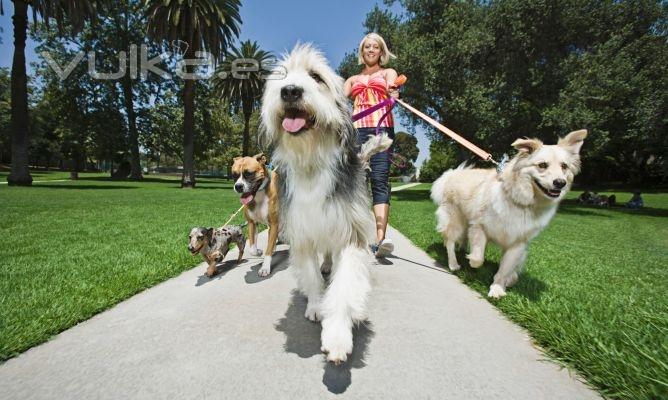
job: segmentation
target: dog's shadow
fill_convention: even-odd
[[[295,354],[302,358],[309,358],[315,356],[323,357],[324,367],[322,382],[331,393],[338,394],[345,392],[352,382],[352,369],[359,369],[366,366],[364,357],[369,343],[374,335],[371,323],[366,321],[353,328],[353,352],[345,363],[337,366],[324,360],[324,356],[320,349],[321,345],[320,335],[321,331],[321,324],[311,322],[305,318],[307,298],[294,289],[292,293],[292,299],[284,316],[275,326],[276,330],[284,333],[286,337],[284,348],[286,352]]]
[[[457,258],[461,266],[460,270],[453,272],[460,280],[486,296],[489,287],[492,283],[499,266],[498,262],[493,262],[486,259],[483,265],[478,268],[471,268],[468,264],[465,248],[459,247],[457,250]],[[548,289],[547,284],[541,280],[533,276],[525,270],[520,274],[518,282],[513,286],[506,289],[507,293],[510,294],[514,293],[522,296],[532,302],[539,302],[543,292]],[[437,262],[444,266],[448,266],[447,256],[447,252],[442,243],[436,242],[427,247],[428,252],[435,252]]]
[[[215,280],[219,280],[230,271],[240,265],[246,262],[248,259],[243,259],[239,262],[235,259],[230,259],[216,265],[216,273],[211,277],[209,277],[204,273],[198,277],[198,279],[195,285],[198,287]],[[206,263],[204,263],[205,269],[206,271]]]
[[[271,258],[271,273],[266,276],[261,276],[257,273],[262,266],[262,262],[263,258],[260,258],[260,262],[250,267],[245,276],[246,283],[256,283],[264,281],[271,278],[278,273],[284,271],[288,268],[288,257],[289,253],[288,250],[281,250],[273,252],[275,253]]]

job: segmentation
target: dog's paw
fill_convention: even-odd
[[[206,276],[210,278],[214,276],[216,272],[216,268],[214,266],[213,268],[209,267],[206,272]]]
[[[262,255],[262,251],[261,250],[256,248],[252,248],[250,251],[250,255],[256,257],[258,257]]]
[[[460,265],[455,263],[456,264],[449,264],[448,267],[450,270],[451,271],[453,272],[458,270],[462,268],[461,267]]]
[[[258,271],[258,275],[261,277],[265,277],[269,275],[271,271],[271,258],[272,257],[268,256],[264,259],[262,266]]]
[[[469,265],[473,268],[478,268],[483,265],[484,261],[484,259],[479,259],[473,258],[469,255],[467,257],[469,261]]]
[[[306,318],[313,322],[317,322],[320,320],[319,307],[319,302],[311,301],[309,301],[306,308],[305,317]]]
[[[488,297],[498,299],[506,295],[506,292],[504,288],[500,285],[496,284],[492,284],[490,287],[489,294],[488,292]]]
[[[514,285],[515,285],[518,280],[519,276],[517,272],[513,272],[506,280],[506,287],[510,287]]]
[[[326,360],[338,365],[339,364],[347,361],[348,355],[352,353],[353,349],[353,340],[351,328],[346,324],[331,323],[331,321],[324,321],[321,337],[322,344],[321,349],[322,352],[326,353]]]

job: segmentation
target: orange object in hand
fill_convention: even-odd
[[[403,85],[407,80],[407,78],[404,74],[397,76],[393,83],[390,87],[391,88],[395,89]]]

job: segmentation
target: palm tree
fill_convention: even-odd
[[[217,60],[234,37],[238,37],[241,20],[239,12],[240,0],[145,0],[146,12],[148,19],[148,34],[153,40],[160,41],[164,40],[185,42],[188,46],[184,55],[184,59],[194,59],[195,51],[209,51]],[[182,93],[184,106],[183,140],[184,154],[184,167],[181,186],[186,188],[195,186],[194,165],[194,116],[195,82],[191,79],[186,79]],[[187,66],[187,72],[192,74],[193,66]]]
[[[271,53],[260,49],[258,43],[248,40],[241,43],[240,48],[234,47],[226,53],[225,58],[214,75],[213,81],[214,89],[236,109],[241,108],[244,118],[244,125],[242,155],[246,156],[249,155],[250,135],[250,119],[254,110],[257,108],[263,89],[264,82],[260,74],[267,61],[274,59]],[[242,73],[243,78],[236,78],[230,74],[233,61],[243,59],[252,59],[257,62],[258,72]]]
[[[48,27],[52,18],[57,22],[59,32],[63,33],[63,24],[66,19],[74,32],[79,31],[83,26],[84,21],[93,17],[95,13],[95,0],[34,0],[28,1],[14,0],[14,13],[13,17],[14,35],[14,51],[11,78],[11,115],[12,137],[12,160],[11,171],[7,179],[9,185],[31,185],[32,181],[28,166],[28,130],[29,122],[27,98],[27,83],[25,49],[28,20],[28,6],[32,7],[33,18],[37,23],[37,16],[42,17]],[[2,9],[2,0],[0,0],[0,9]]]

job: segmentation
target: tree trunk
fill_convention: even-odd
[[[244,126],[243,137],[242,154],[244,156],[250,156],[250,120],[252,115],[253,109],[252,104],[252,100],[248,99],[242,101],[242,110],[244,118]]]
[[[127,73],[123,78],[122,84],[123,88],[128,122],[128,126],[130,138],[130,144],[131,158],[130,162],[131,166],[131,171],[130,180],[142,180],[142,175],[139,150],[138,137],[138,132],[136,122],[136,115],[133,102],[133,91],[131,77]]]
[[[28,152],[28,125],[27,80],[25,62],[25,46],[27,30],[27,5],[25,1],[15,0],[14,5],[14,14],[13,18],[15,46],[11,75],[11,115],[12,137],[12,149],[11,172],[7,179],[9,185],[32,185],[32,180],[28,165],[29,161]]]
[[[76,155],[73,155],[71,161],[70,180],[77,180],[78,178],[78,172],[79,168],[78,155],[74,154]]]
[[[242,155],[245,156],[249,156],[250,136],[250,131],[249,133],[250,125],[250,121],[251,113],[248,113],[244,112],[244,123],[243,140]]]
[[[195,91],[195,81],[191,79],[186,79],[183,92],[184,111],[183,134],[183,148],[184,152],[183,165],[183,172],[181,186],[183,188],[191,188],[195,187],[194,160],[194,146],[195,130],[194,123]]]

